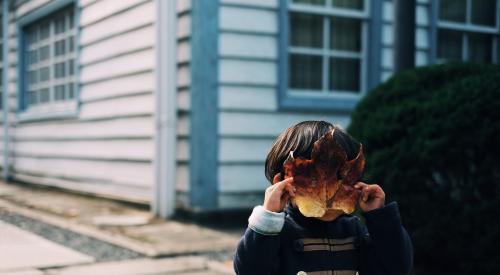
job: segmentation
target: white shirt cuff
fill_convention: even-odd
[[[276,235],[281,232],[285,221],[285,213],[281,212],[281,213],[272,212],[265,209],[261,205],[254,207],[252,213],[249,218],[249,228],[258,233],[264,235]]]

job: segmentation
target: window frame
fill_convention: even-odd
[[[80,108],[80,100],[79,96],[80,84],[79,66],[80,52],[79,44],[80,38],[79,16],[80,18],[79,0],[59,0],[48,3],[21,17],[17,22],[16,30],[17,32],[17,56],[18,60],[17,73],[19,77],[17,83],[18,106],[17,117],[19,121],[26,121],[55,119],[74,118],[79,114]],[[58,102],[53,101],[36,106],[31,107],[27,106],[27,91],[26,87],[27,83],[27,77],[25,73],[27,68],[25,51],[26,43],[26,39],[25,28],[32,23],[51,15],[71,5],[73,6],[75,32],[74,51],[75,56],[74,63],[74,76],[75,80],[74,87],[74,98],[69,100]]]
[[[279,4],[279,36],[278,51],[279,55],[278,70],[278,91],[277,96],[278,108],[282,110],[305,111],[312,112],[333,111],[348,112],[353,110],[359,100],[372,88],[380,82],[381,66],[381,37],[382,15],[382,0],[364,0],[365,7],[363,11],[352,11],[340,8],[328,9],[326,12],[322,5],[317,7],[305,4],[294,4],[289,0],[280,0]],[[330,92],[322,90],[318,92],[303,92],[296,90],[289,89],[289,67],[288,61],[291,48],[289,45],[289,14],[292,12],[303,12],[309,14],[317,14],[323,18],[326,16],[337,16],[345,18],[352,18],[362,20],[361,27],[362,43],[360,51],[360,92],[356,94],[340,92]],[[319,49],[316,51],[323,51],[322,58],[325,58],[326,53],[325,49]],[[325,66],[323,61],[323,75],[328,74],[329,70],[325,72]]]
[[[500,0],[496,0],[496,12],[495,16],[496,24],[494,27],[476,24],[472,23],[471,16],[472,18],[472,7],[471,2],[475,0],[466,0],[466,16],[465,23],[443,20],[439,18],[439,0],[432,0],[431,5],[431,59],[432,63],[438,63],[449,62],[444,60],[440,60],[438,57],[439,38],[438,37],[439,30],[448,30],[461,32],[462,40],[461,58],[460,62],[469,62],[469,38],[465,39],[465,36],[469,36],[471,34],[483,34],[492,36],[492,64],[496,64],[500,63]]]

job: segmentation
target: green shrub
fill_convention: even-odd
[[[414,69],[396,75],[370,92],[356,107],[348,131],[364,144],[367,160],[365,176],[367,180],[381,185],[387,193],[388,200],[398,200],[404,224],[410,233],[414,245],[416,266],[428,271],[446,272],[458,272],[452,274],[500,274],[500,252],[496,245],[500,239],[500,67],[468,64],[449,64]]]

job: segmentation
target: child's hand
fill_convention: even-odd
[[[280,181],[280,174],[276,174],[273,179],[273,184],[267,188],[265,192],[265,196],[263,206],[266,210],[278,213],[278,212],[282,212],[288,201],[290,197],[295,197],[295,188],[290,184],[293,182],[293,178],[289,178],[282,181]]]
[[[359,182],[353,186],[357,189],[359,189],[362,191],[361,195],[359,199],[359,205],[361,209],[365,212],[372,210],[377,209],[384,206],[385,200],[385,194],[381,187],[375,184],[371,185],[361,182]]]

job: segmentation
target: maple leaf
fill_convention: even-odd
[[[294,158],[292,150],[284,163],[285,178],[294,177],[293,185],[296,189],[296,195],[293,199],[302,214],[307,217],[315,217],[327,220],[332,220],[344,213],[349,214],[354,211],[361,192],[354,188],[354,184],[361,178],[364,168],[365,162],[362,145],[360,145],[359,151],[355,159],[349,161],[345,151],[333,137],[335,129],[326,134],[314,143],[310,159],[300,157]]]

